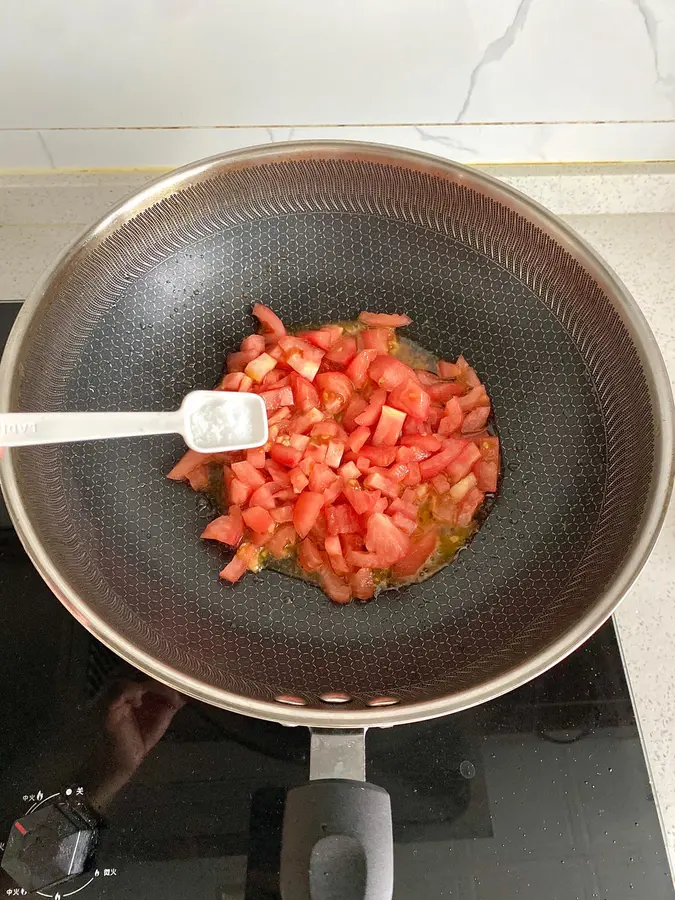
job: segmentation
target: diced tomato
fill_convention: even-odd
[[[378,389],[373,392],[369,402],[362,412],[355,417],[355,421],[356,425],[364,425],[369,427],[375,424],[379,417],[387,398],[387,392],[383,389]]]
[[[228,496],[231,503],[240,506],[246,503],[252,492],[252,487],[237,478],[232,478],[228,487]]]
[[[233,463],[231,467],[233,472],[237,479],[248,485],[254,489],[259,487],[266,482],[265,476],[248,462],[244,460],[242,461]]]
[[[342,437],[343,430],[338,422],[333,419],[327,419],[313,426],[311,433],[311,437],[317,442],[327,442],[334,438]]]
[[[296,448],[279,442],[274,442],[270,448],[269,452],[272,459],[281,465],[290,468],[297,466],[303,454],[302,450]]]
[[[371,569],[365,568],[360,568],[350,576],[350,585],[353,596],[361,600],[368,600],[374,596],[376,588]]]
[[[411,324],[412,319],[406,315],[402,314],[396,314],[374,313],[363,311],[359,315],[359,320],[365,324],[372,327],[384,327],[391,328],[402,327]]]
[[[431,402],[430,394],[415,381],[408,379],[402,382],[391,391],[388,398],[388,404],[404,412],[414,418],[423,421],[428,418]]]
[[[435,489],[439,494],[443,494],[448,492],[450,488],[450,483],[444,474],[440,474],[431,479],[433,485]]]
[[[460,377],[462,370],[457,364],[445,361],[439,361],[438,366],[438,372],[441,378],[454,379]]]
[[[268,510],[258,506],[251,506],[243,512],[243,519],[247,526],[255,531],[263,533],[273,530],[275,524]]]
[[[243,339],[240,345],[240,350],[245,352],[248,351],[254,351],[258,354],[264,353],[266,344],[264,336],[259,334],[251,334]]]
[[[337,340],[326,354],[326,360],[342,368],[347,366],[356,355],[357,349],[356,341],[354,337],[348,335],[344,335]]]
[[[343,414],[342,419],[342,425],[347,432],[352,432],[357,428],[356,417],[360,415],[368,406],[368,402],[360,395],[354,394]]]
[[[341,478],[337,477],[334,481],[323,493],[324,503],[324,507],[331,506],[338,498],[342,492],[343,488],[343,483]]]
[[[245,378],[244,373],[240,371],[241,372],[234,372],[226,374],[221,380],[218,386],[218,390],[229,391],[238,391],[243,379]]]
[[[202,465],[191,471],[187,474],[186,479],[192,489],[197,492],[205,491],[209,485],[209,477],[208,468],[206,465]]]
[[[499,453],[499,438],[492,436],[484,436],[481,440],[478,446],[481,454],[482,459],[488,462],[495,462],[499,463],[500,454]]]
[[[344,557],[339,537],[336,535],[328,535],[325,540],[325,549],[328,556],[329,562],[335,573],[339,575],[347,575],[349,572],[349,568]]]
[[[301,451],[304,451],[309,443],[310,439],[307,435],[297,434],[291,434],[289,440],[290,446]]]
[[[269,437],[264,447],[228,454],[186,454],[169,474],[172,479],[188,481],[194,490],[208,489],[212,463],[222,463],[225,494],[232,508],[207,526],[202,536],[238,547],[235,557],[220,573],[225,580],[237,581],[246,570],[259,571],[266,555],[282,559],[297,550],[300,568],[317,574],[326,593],[338,603],[373,597],[377,587],[372,569],[392,569],[392,578],[405,579],[416,576],[436,550],[441,529],[469,527],[484,497],[497,489],[500,461],[499,440],[486,431],[491,402],[477,374],[462,355],[455,363],[439,362],[438,373],[412,368],[396,356],[399,345],[394,329],[409,323],[408,316],[367,312],[360,315],[361,329],[349,335],[337,324],[288,335],[282,321],[269,308],[256,303],[254,310],[264,333],[248,336],[227,359],[227,370],[218,389],[255,392],[266,402]],[[421,530],[429,512],[440,525]],[[461,542],[463,536],[450,533],[449,538]]]
[[[305,412],[311,408],[319,406],[319,396],[318,392],[312,383],[295,372],[290,375],[290,381],[296,406],[301,412]]]
[[[387,355],[379,355],[371,364],[369,368],[369,375],[379,386],[387,391],[391,391],[400,384],[410,379],[414,384],[416,380],[415,372],[398,358]]]
[[[276,425],[285,420],[290,418],[291,414],[289,407],[283,407],[270,414],[268,412],[268,422],[270,439],[275,439],[279,431],[273,432],[273,426]]]
[[[480,457],[480,452],[475,444],[468,442],[464,447],[448,466],[446,470],[448,477],[454,485],[470,472],[473,466]]]
[[[304,490],[299,496],[295,506],[293,518],[293,523],[298,534],[302,538],[306,537],[316,522],[323,506],[323,497],[321,493]]]
[[[320,578],[323,589],[333,601],[343,604],[351,601],[351,590],[350,586],[344,579],[337,575],[329,568],[321,569]]]
[[[248,363],[255,359],[258,354],[254,351],[248,351],[244,352],[240,351],[228,355],[226,363],[228,373],[243,372]]]
[[[371,465],[386,467],[394,463],[396,456],[396,449],[392,447],[375,447],[366,443],[359,452],[359,456],[367,458]]]
[[[372,349],[366,349],[359,352],[350,363],[346,370],[346,374],[357,389],[362,389],[366,386],[369,376],[368,372],[370,365],[377,356],[379,351]]]
[[[189,472],[206,463],[212,458],[211,454],[200,453],[190,449],[184,454],[176,465],[172,468],[167,477],[177,481],[185,480]]]
[[[289,472],[292,487],[294,492],[298,494],[302,492],[307,486],[309,482],[307,476],[298,468],[294,468]]]
[[[290,407],[294,405],[294,399],[292,389],[288,386],[277,388],[263,392],[260,395],[264,401],[267,411],[277,410],[281,407]]]
[[[375,506],[381,495],[379,491],[375,491],[365,490],[360,487],[344,486],[343,491],[344,495],[357,514],[362,515],[370,515],[374,510]]]
[[[481,385],[480,379],[474,369],[467,364],[466,367],[462,373],[461,378],[466,385],[470,388],[477,387]]]
[[[394,332],[391,328],[370,328],[365,330],[361,333],[364,349],[376,349],[380,354],[389,354],[390,346],[395,339]]]
[[[294,433],[301,434],[307,432],[316,424],[325,418],[324,413],[317,408],[311,408],[293,421],[292,426]]]
[[[397,513],[390,517],[392,521],[404,534],[411,535],[417,528],[417,524],[405,516],[399,513]]]
[[[266,454],[263,447],[258,447],[256,448],[252,448],[246,451],[246,459],[254,468],[261,469],[265,467]]]
[[[383,563],[375,553],[356,550],[351,550],[346,553],[346,557],[348,564],[354,567],[361,567],[370,569],[383,567]]]
[[[268,307],[262,304],[257,303],[253,305],[252,313],[259,321],[263,331],[276,337],[281,337],[286,335],[286,330],[283,324],[277,315]]]
[[[310,491],[321,493],[327,489],[332,484],[336,478],[335,472],[325,464],[321,462],[317,462],[313,468],[309,477],[309,483]]]
[[[325,372],[316,376],[316,384],[319,391],[321,407],[331,416],[338,415],[347,405],[354,391],[354,387],[350,379],[342,372]]]
[[[270,510],[270,514],[275,523],[280,524],[292,522],[293,514],[293,507],[289,505],[278,507]]]
[[[467,493],[461,503],[458,511],[456,524],[460,527],[468,527],[470,524],[477,509],[482,503],[484,499],[484,495],[476,486]]]
[[[423,533],[420,537],[411,541],[409,548],[404,559],[399,560],[393,567],[393,574],[399,578],[406,578],[416,574],[435,552],[438,541],[438,528],[431,528]]]
[[[395,481],[378,472],[372,472],[367,475],[364,480],[364,486],[369,489],[374,490],[378,490],[387,496],[393,498],[398,497],[401,491],[400,485]]]
[[[266,543],[265,547],[267,552],[275,558],[282,559],[290,555],[291,551],[297,540],[297,535],[292,524],[281,524],[276,530]]]
[[[357,480],[361,477],[361,473],[354,461],[349,461],[338,468],[338,473],[343,479],[346,482]]]
[[[468,393],[463,396],[457,398],[461,409],[465,413],[482,406],[489,406],[490,402],[484,387],[479,385],[470,389]]]
[[[427,387],[428,394],[433,402],[445,403],[453,397],[464,395],[465,389],[463,384],[447,381],[449,382],[441,382]]]
[[[406,435],[401,440],[401,445],[422,450],[426,455],[418,458],[422,459],[441,450],[443,445],[441,441],[433,435]]]
[[[208,524],[200,536],[204,539],[216,540],[236,548],[243,536],[243,520],[240,507],[232,505],[228,511],[228,515],[220,516]]]
[[[245,561],[235,555],[232,560],[219,572],[219,577],[232,583],[237,581],[244,575],[247,570],[247,565]]]
[[[368,472],[371,466],[370,460],[364,456],[358,456],[356,460],[356,465],[362,473]]]
[[[261,382],[267,374],[273,370],[277,366],[277,361],[267,353],[262,353],[246,365],[245,374],[255,382]]]
[[[279,486],[286,487],[290,487],[290,480],[287,469],[271,458],[268,458],[265,463],[265,468],[272,480]]]
[[[277,499],[280,492],[280,488],[278,484],[273,482],[269,482],[264,484],[253,492],[249,499],[250,506],[259,506],[265,509],[270,510],[274,508]],[[264,529],[255,529],[259,531]]]
[[[476,476],[473,472],[469,472],[469,474],[465,476],[459,481],[451,487],[448,493],[448,497],[454,502],[459,503],[469,491],[472,488],[476,486],[477,482]]]
[[[449,436],[461,428],[464,417],[464,414],[457,398],[453,397],[445,404],[445,415],[440,421],[438,430],[440,434]]]
[[[482,406],[468,412],[462,424],[461,429],[462,433],[473,433],[482,430],[486,425],[490,412],[490,406]]]
[[[308,572],[315,572],[320,570],[323,566],[324,562],[315,543],[310,538],[306,538],[299,543],[298,558],[298,562],[303,569]]]
[[[482,491],[486,493],[494,493],[497,489],[499,468],[497,463],[488,461],[482,459],[475,464],[474,470],[477,481],[477,487]]]
[[[325,510],[328,530],[329,535],[350,534],[357,534],[361,532],[361,525],[359,519],[352,506],[344,503]]]
[[[422,479],[418,461],[410,461],[407,463],[408,473],[402,483],[407,486],[412,486],[419,485]]]
[[[451,462],[461,453],[465,443],[460,441],[452,444],[448,443],[440,452],[431,457],[420,462],[419,464],[421,476],[423,480],[428,480],[444,471]]]
[[[377,426],[373,435],[372,442],[375,447],[384,446],[395,446],[401,434],[401,430],[407,414],[385,404],[381,410]]]
[[[337,468],[340,464],[344,452],[345,446],[343,442],[334,440],[331,440],[328,445],[326,455],[326,464],[333,468]]]
[[[302,332],[302,337],[321,349],[325,351],[329,350],[337,341],[341,336],[344,329],[340,326],[325,326],[317,330],[308,331]]]
[[[279,345],[283,350],[285,360],[296,372],[309,381],[313,381],[318,371],[325,352],[300,338],[286,336],[280,338]]]
[[[353,432],[350,435],[348,439],[348,447],[354,452],[358,452],[370,438],[371,430],[366,426],[357,426]]]
[[[387,512],[392,515],[396,513],[400,513],[408,517],[412,521],[417,521],[418,511],[418,507],[416,503],[400,498],[395,498],[389,505]]]
[[[375,553],[383,566],[390,566],[405,556],[409,548],[410,542],[409,537],[396,527],[389,517],[381,513],[375,513],[370,516],[368,522],[365,543],[368,550]]]
[[[316,463],[323,463],[325,460],[327,452],[327,446],[323,443],[317,443],[311,440],[304,452],[304,457],[306,460],[310,460]]]

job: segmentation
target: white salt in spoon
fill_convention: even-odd
[[[263,445],[269,439],[265,404],[260,396],[244,392],[206,391],[193,391],[186,395],[179,410],[167,412],[80,412],[6,413],[0,414],[0,446],[11,447],[174,433],[182,435],[189,448],[202,453],[242,450]]]

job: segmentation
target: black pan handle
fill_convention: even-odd
[[[310,777],[328,770],[357,776],[353,778],[320,778],[290,791],[287,795],[283,826],[280,877],[282,900],[391,900],[393,892],[393,841],[390,797],[384,789],[361,780],[364,773],[364,734],[345,732],[313,732]]]

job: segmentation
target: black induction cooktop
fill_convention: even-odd
[[[129,900],[277,900],[280,828],[286,791],[308,779],[309,732],[237,716],[173,694],[124,663],[81,628],[48,590],[29,562],[2,506],[0,510],[0,681],[0,851],[8,842],[7,867],[44,897]],[[445,719],[368,733],[368,778],[390,791],[394,813],[395,900],[675,900],[663,839],[613,626],[610,622],[573,656],[530,684],[492,703]],[[0,304],[0,343],[4,343],[19,304]],[[30,895],[3,870],[0,897]],[[63,873],[84,868],[83,873],[52,887],[43,886]],[[45,829],[58,836],[57,847],[40,841]]]

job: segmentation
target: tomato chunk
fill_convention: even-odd
[[[357,389],[363,389],[367,384],[369,377],[368,373],[370,365],[378,355],[377,349],[364,349],[359,352],[349,364],[346,370],[346,374]]]
[[[367,549],[374,553],[384,566],[389,566],[403,558],[409,549],[410,541],[409,537],[396,527],[389,517],[381,513],[374,513],[369,517],[365,541]]]
[[[404,314],[396,314],[374,313],[363,311],[359,314],[359,320],[368,326],[377,327],[402,327],[411,324],[412,319]]]
[[[340,413],[347,405],[354,391],[354,386],[346,374],[338,372],[327,372],[318,375],[315,380],[320,396],[320,404],[328,414],[334,416]]]
[[[401,434],[401,430],[406,417],[406,413],[385,404],[382,408],[377,426],[373,435],[372,442],[375,447],[384,446],[395,446]]]
[[[415,372],[408,366],[396,358],[388,355],[379,355],[371,364],[368,371],[371,378],[382,388],[387,391],[391,391],[405,381],[410,380],[414,383],[416,380]]]
[[[262,304],[255,303],[252,309],[252,313],[259,321],[263,331],[275,337],[283,337],[287,332],[282,322],[276,314],[268,307]]]
[[[341,336],[344,329],[340,326],[325,326],[320,329],[302,332],[302,337],[321,349],[325,351],[329,350]]]
[[[299,496],[295,506],[293,517],[293,524],[299,536],[303,538],[307,536],[319,517],[324,501],[321,493],[304,490]]]
[[[212,521],[208,524],[200,536],[205,539],[217,540],[230,546],[236,547],[242,539],[244,524],[240,508],[237,506],[231,506],[227,515],[223,515]]]
[[[279,339],[279,344],[284,354],[285,361],[299,374],[312,383],[318,371],[324,356],[324,351],[301,339],[287,336]]]
[[[269,391],[262,392],[260,395],[264,401],[266,409],[270,411],[276,410],[282,407],[291,407],[294,403],[294,399],[292,389],[288,385],[280,388],[276,388]]]
[[[400,578],[409,577],[416,574],[434,553],[437,546],[439,534],[437,528],[431,528],[425,532],[418,538],[412,541],[406,556],[394,565],[393,570],[394,575]]]
[[[357,351],[356,339],[348,335],[344,335],[336,342],[326,354],[326,359],[330,362],[340,367],[344,367],[348,365],[356,355]]]

